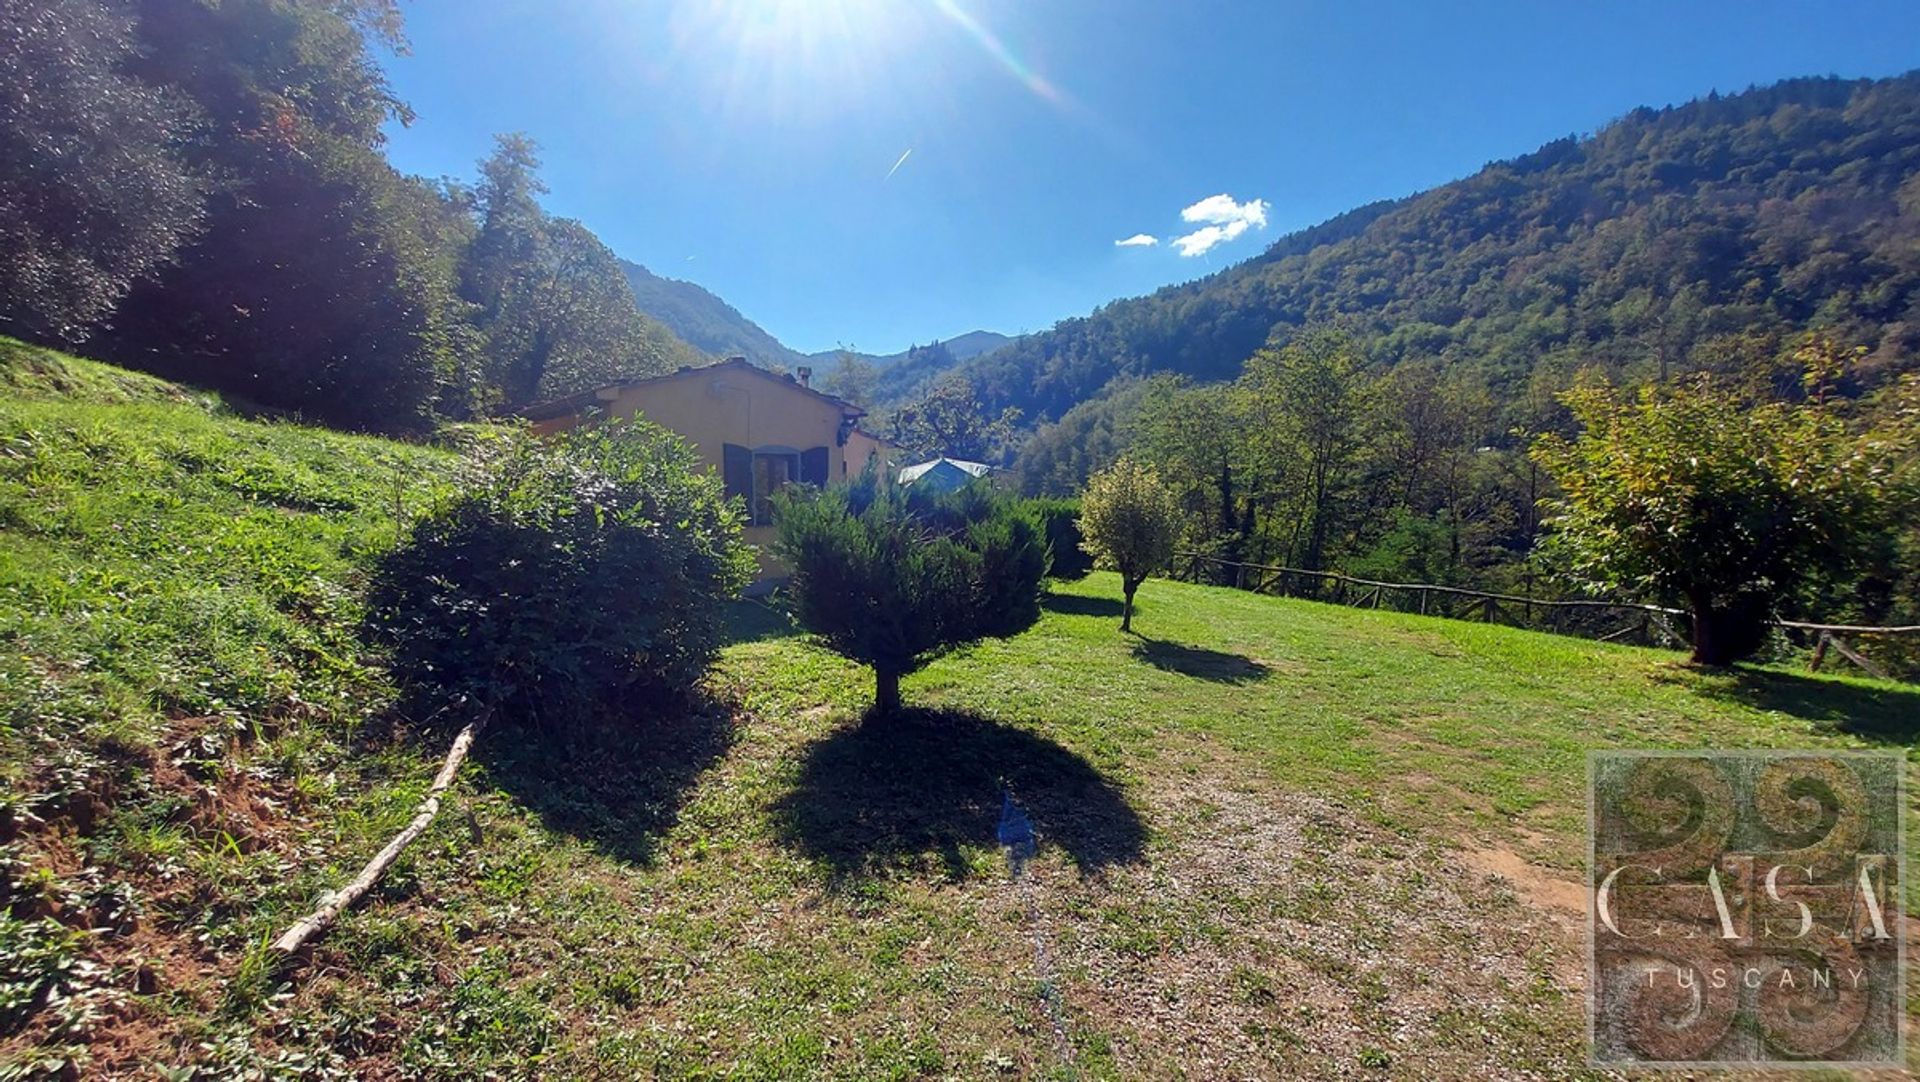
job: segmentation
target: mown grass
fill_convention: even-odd
[[[946,655],[906,680],[907,717],[863,725],[870,676],[809,644],[763,603],[742,602],[703,707],[688,713],[641,702],[602,735],[536,746],[508,723],[489,730],[446,812],[370,898],[298,966],[275,966],[263,941],[361,862],[408,816],[442,749],[412,742],[390,714],[390,681],[355,638],[361,569],[451,465],[444,452],[231,417],[217,403],[96,366],[37,355],[34,369],[0,368],[0,703],[8,917],[0,917],[0,1075],[62,1069],[137,1077],[191,1064],[207,1077],[1216,1077],[1578,1075],[1584,1061],[1577,937],[1508,883],[1458,873],[1457,846],[1505,846],[1549,869],[1576,869],[1583,853],[1585,750],[1596,747],[1909,746],[1920,719],[1920,693],[1903,686],[1763,669],[1714,676],[1684,668],[1677,654],[1156,581],[1143,587],[1135,637],[1118,633],[1118,582],[1104,573],[1057,587],[1036,629]],[[1027,879],[1010,881],[994,826],[1008,790],[1031,815],[1042,842]]]

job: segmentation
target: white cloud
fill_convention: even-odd
[[[1267,223],[1268,204],[1262,199],[1252,199],[1242,203],[1225,194],[1217,194],[1201,200],[1183,209],[1180,216],[1188,223],[1206,223],[1199,229],[1172,239],[1171,243],[1186,257],[1199,256],[1219,244],[1235,239],[1252,228],[1264,228]]]
[[[1218,194],[1201,200],[1182,210],[1181,217],[1186,222],[1226,225],[1235,222],[1244,222],[1255,227],[1264,227],[1267,221],[1268,204],[1263,200],[1255,199],[1239,204],[1230,195]]]
[[[1157,245],[1159,241],[1156,237],[1143,233],[1139,233],[1132,236],[1114,242],[1117,247],[1144,247]]]
[[[1218,244],[1230,239],[1224,226],[1208,226],[1198,230],[1173,238],[1170,243],[1185,257],[1194,257],[1202,254]]]

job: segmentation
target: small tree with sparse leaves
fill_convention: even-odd
[[[1148,575],[1169,565],[1180,530],[1180,511],[1174,495],[1153,469],[1125,458],[1110,468],[1090,477],[1081,499],[1080,527],[1085,548],[1094,554],[1098,565],[1121,573],[1124,601],[1121,631],[1130,632],[1136,590]]]

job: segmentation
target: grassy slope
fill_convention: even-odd
[[[300,851],[304,842],[362,844],[404,811],[404,794],[375,781],[389,768],[415,774],[411,754],[348,754],[353,732],[380,716],[390,693],[382,672],[358,657],[355,586],[364,558],[395,537],[395,514],[452,464],[445,452],[233,417],[217,400],[138,375],[0,340],[0,844],[0,894],[13,918],[0,917],[0,1059],[46,1060],[108,1034],[95,1056],[175,1060],[167,1043],[217,1038],[225,1019],[259,991],[259,981],[226,983],[261,957],[251,947],[274,925],[311,900],[315,879]],[[51,1003],[21,1027],[25,1004]]]
[[[743,604],[707,710],[663,719],[636,702],[634,727],[588,747],[527,749],[509,728],[489,732],[450,812],[300,972],[269,973],[258,944],[403,822],[440,749],[376,735],[387,686],[351,645],[356,568],[394,533],[393,514],[448,464],[432,451],[234,419],[162,386],[74,363],[27,375],[17,355],[0,370],[16,389],[0,407],[0,753],[11,808],[12,918],[0,919],[0,1012],[17,974],[54,970],[77,997],[0,1027],[0,1064],[69,1052],[109,1075],[192,1061],[212,1073],[707,1075],[848,1077],[1450,1075],[1572,1072],[1583,1060],[1577,917],[1551,907],[1551,870],[1578,867],[1586,747],[1908,744],[1920,710],[1914,689],[1775,671],[1703,676],[1654,651],[1160,582],[1144,587],[1138,639],[1117,634],[1117,582],[1103,574],[1060,588],[1039,628],[942,658],[905,684],[916,715],[888,729],[857,724],[865,674],[804,643],[762,608]],[[1027,884],[1010,885],[993,833],[1003,784],[1030,809],[1043,843]],[[1458,848],[1515,853],[1550,871],[1501,880],[1460,861]]]

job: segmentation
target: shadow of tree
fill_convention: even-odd
[[[800,630],[787,614],[774,604],[762,599],[742,598],[728,603],[724,609],[721,641],[725,646],[787,638],[799,635]]]
[[[890,717],[871,716],[839,730],[808,748],[794,787],[774,807],[775,832],[783,843],[798,853],[828,865],[836,881],[937,867],[951,880],[961,880],[971,873],[963,846],[994,847],[1003,791],[1009,788],[1032,820],[1041,848],[1058,847],[1086,874],[1141,859],[1146,829],[1119,789],[1083,758],[1047,738],[967,711],[909,709]]]
[[[1240,684],[1262,680],[1272,672],[1267,665],[1242,655],[1142,637],[1135,643],[1132,652],[1136,658],[1162,670],[1213,682]]]
[[[1079,595],[1047,593],[1042,596],[1041,603],[1043,609],[1060,614],[1108,617],[1118,620],[1123,612],[1122,602],[1117,599],[1090,597]],[[1139,612],[1139,607],[1136,603],[1136,616]]]
[[[510,727],[490,729],[475,745],[474,758],[485,767],[491,782],[537,813],[548,828],[575,836],[613,858],[644,865],[652,862],[659,837],[674,825],[687,794],[699,777],[726,752],[735,738],[732,712],[722,703],[697,700],[669,716],[640,718],[555,737]]]
[[[1805,720],[1819,727],[1879,743],[1910,744],[1920,737],[1920,686],[1912,689],[1869,687],[1775,670],[1738,668],[1727,674],[1695,674],[1690,682],[1700,693],[1762,710],[1779,712]]]

